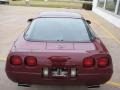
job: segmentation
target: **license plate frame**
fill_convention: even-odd
[[[68,75],[68,70],[64,68],[55,68],[51,69],[51,76],[54,77],[67,77]]]

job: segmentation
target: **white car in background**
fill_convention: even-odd
[[[0,4],[9,4],[9,0],[0,0]]]

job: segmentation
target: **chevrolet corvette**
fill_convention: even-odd
[[[32,18],[28,20],[29,24],[27,28],[24,32],[24,33],[20,35],[14,43],[8,55],[6,65],[6,73],[9,79],[10,79],[15,82],[20,86],[29,86],[33,84],[48,85],[84,85],[90,87],[98,87],[102,84],[106,83],[111,77],[113,73],[113,70],[112,59],[107,49],[101,40],[95,34],[90,26],[91,21],[85,19],[83,16],[77,13],[67,12],[42,12],[37,16],[39,17]]]

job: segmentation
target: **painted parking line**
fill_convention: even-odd
[[[6,57],[0,56],[0,61],[5,61],[6,59]]]
[[[98,21],[94,20],[94,18],[92,18],[98,26],[100,26],[104,32],[108,34],[110,38],[111,37],[115,42],[116,40],[116,43],[120,44],[120,40],[109,31],[103,26],[101,24],[100,25]],[[120,89],[120,82],[116,82],[110,81],[105,84],[107,84],[112,86],[119,87]]]
[[[106,84],[116,87],[120,88],[120,82],[116,82],[110,81],[106,83]]]
[[[118,44],[120,44],[120,40],[109,31],[96,20],[92,17],[90,17],[94,22],[95,24],[101,28],[102,33],[105,33],[111,38]],[[107,84],[114,87],[120,88],[120,82],[108,81],[110,82],[105,83]],[[90,15],[86,12],[84,10],[84,13],[87,14],[85,15],[89,17]]]
[[[100,26],[104,32],[108,34],[111,38],[119,44],[120,44],[120,40],[109,31],[103,26],[100,24],[99,25],[97,20],[96,23],[96,24]]]
[[[96,18],[90,17],[95,23],[96,25],[97,23],[97,26],[101,27],[102,31],[101,29],[102,32],[105,31],[103,32],[107,33],[107,35],[113,39],[116,43],[120,44],[120,40],[115,36],[113,35],[115,34],[113,34],[109,31],[102,25],[96,20],[94,19]],[[90,15],[88,13],[84,11],[84,13],[88,16]]]

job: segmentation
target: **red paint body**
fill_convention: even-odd
[[[50,42],[34,42],[26,41],[23,37],[23,35],[21,35],[17,40],[10,51],[9,55],[8,56],[6,66],[6,71],[8,78],[15,82],[21,83],[36,84],[42,84],[47,85],[45,84],[52,85],[96,85],[103,84],[108,81],[111,77],[113,72],[113,69],[111,57],[109,54],[109,53],[99,38],[97,38],[93,41],[92,42],[78,43]],[[48,67],[50,69],[54,67],[61,68],[67,68],[68,72],[69,72],[70,68],[74,68],[74,66],[77,70],[77,76],[75,77],[71,77],[69,73],[67,77],[52,77],[50,73],[48,77],[44,77],[42,74],[42,71],[44,67]],[[37,65],[33,67],[26,66],[24,63],[24,58],[27,56],[33,56],[37,58]],[[18,66],[12,65],[11,64],[9,60],[11,55],[19,55],[22,59],[22,64]],[[94,67],[86,68],[84,68],[83,64],[83,60],[87,57],[92,57],[95,59],[95,63]],[[97,60],[101,57],[105,57],[109,58],[109,66],[108,66],[104,68],[99,68],[97,64]],[[65,46],[62,48],[58,48],[55,46],[59,46],[60,45]]]

